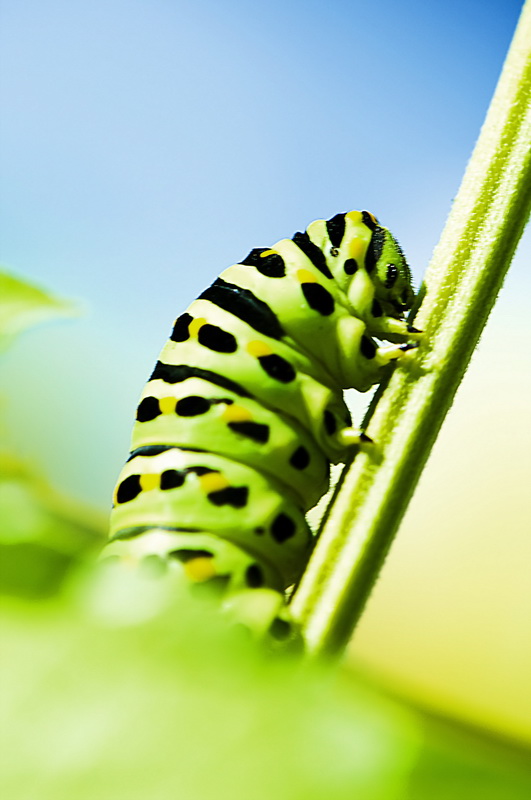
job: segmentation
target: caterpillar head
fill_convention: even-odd
[[[390,316],[400,318],[412,306],[415,295],[412,285],[412,281],[410,269],[400,246],[389,230],[378,225],[374,229],[366,254],[366,268],[369,273],[375,289],[375,295],[382,305],[386,314]]]
[[[307,232],[311,240],[325,255],[327,265],[338,284],[346,293],[354,308],[365,302],[366,282],[359,276],[364,272],[372,285],[371,291],[379,302],[385,315],[401,319],[406,310],[412,307],[414,296],[410,270],[399,244],[390,232],[379,224],[377,219],[369,211],[351,211],[345,214],[338,214],[328,220],[317,220],[308,226]]]

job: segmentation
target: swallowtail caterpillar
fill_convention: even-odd
[[[230,267],[179,316],[142,395],[132,435],[131,454],[117,481],[111,520],[111,542],[106,551],[136,562],[155,557],[192,586],[218,591],[223,605],[252,627],[280,638],[290,630],[284,592],[298,580],[309,556],[314,539],[304,516],[329,488],[329,464],[344,461],[351,451],[370,439],[354,427],[341,390],[352,387],[362,393],[381,381],[388,363],[402,359],[421,334],[403,318],[414,299],[409,267],[395,238],[367,211],[353,211],[311,223],[307,229],[268,248],[253,249],[241,262]],[[372,337],[389,342],[383,346]]]

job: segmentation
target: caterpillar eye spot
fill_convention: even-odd
[[[372,452],[379,445],[353,424],[340,387],[364,391],[389,374],[384,365],[401,359],[418,344],[386,345],[420,332],[411,325],[407,336],[403,311],[411,305],[413,296],[406,259],[392,234],[369,212],[352,211],[311,223],[306,230],[269,247],[255,248],[242,260],[227,269],[176,319],[169,339],[151,375],[136,412],[131,452],[118,480],[111,517],[112,555],[135,564],[145,558],[153,567],[153,579],[165,568],[191,589],[213,599],[223,613],[229,608],[235,621],[287,646],[296,638],[297,626],[290,618],[286,599],[305,567],[314,539],[305,517],[329,488],[330,465],[346,460],[353,451]]]
[[[395,264],[390,263],[387,266],[386,278],[385,283],[386,288],[392,288],[396,281],[398,276],[398,270]]]

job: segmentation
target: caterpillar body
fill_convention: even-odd
[[[369,439],[353,425],[341,390],[352,387],[362,392],[381,381],[388,363],[403,358],[421,332],[407,325],[404,316],[414,298],[409,268],[398,242],[368,211],[353,211],[311,223],[306,230],[267,248],[253,249],[243,261],[228,268],[179,316],[142,395],[132,435],[131,454],[117,482],[112,512],[110,552],[137,561],[153,556],[192,585],[214,588],[253,625],[280,637],[288,625],[284,602],[285,590],[298,580],[310,554],[313,537],[304,515],[328,489],[330,463],[343,462],[351,450]],[[392,343],[383,346],[372,337]]]

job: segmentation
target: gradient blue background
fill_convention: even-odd
[[[492,95],[522,5],[516,0],[300,2],[126,0],[3,0],[0,52],[2,66],[0,154],[2,261],[8,268],[66,297],[78,298],[86,312],[79,319],[41,327],[19,339],[3,359],[3,436],[10,448],[35,462],[58,488],[105,507],[127,450],[137,398],[177,314],[215,275],[256,246],[269,245],[316,219],[354,208],[369,208],[398,235],[419,281],[439,236]],[[531,379],[524,369],[531,350],[528,322],[531,238],[528,230],[453,409],[445,425],[355,641],[355,657],[440,708],[467,715],[514,734],[531,737],[524,699],[531,667],[528,508],[529,431]]]

